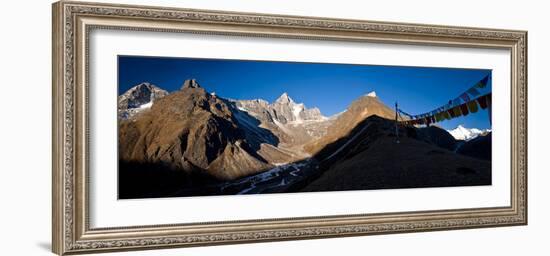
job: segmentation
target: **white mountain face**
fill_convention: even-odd
[[[318,108],[306,108],[303,103],[297,103],[284,92],[275,102],[271,103],[261,99],[249,100],[235,100],[237,107],[242,110],[248,112],[252,115],[259,118],[262,121],[269,121],[273,122],[275,120],[283,124],[299,124],[311,121],[323,121],[328,119],[327,117],[323,116]]]
[[[446,130],[457,140],[461,140],[468,141],[473,139],[481,135],[487,134],[488,133],[492,131],[489,129],[482,130],[474,128],[469,129],[461,125],[458,126],[458,127],[452,130]]]
[[[327,127],[333,120],[323,116],[318,108],[308,108],[302,103],[296,103],[285,91],[278,99],[271,103],[261,99],[247,100],[232,100],[238,109],[247,113],[260,121],[262,127],[270,130],[281,138],[283,143],[293,146],[301,145],[313,139],[318,138],[326,134]]]
[[[169,94],[168,92],[154,85],[147,82],[145,82],[135,86],[131,88],[123,94],[118,97],[118,117],[121,119],[127,119],[131,118],[145,110],[151,108],[155,100],[157,100]]]
[[[298,103],[294,102],[292,98],[285,92],[273,103],[269,105],[270,108],[276,119],[280,122],[284,124],[295,123],[302,123],[306,121],[320,121],[328,119],[323,116],[318,108],[307,109],[303,103]]]

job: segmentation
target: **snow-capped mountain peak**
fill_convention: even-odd
[[[364,96],[371,97],[377,97],[377,95],[375,91],[372,91],[367,94]]]
[[[291,123],[300,123],[307,120],[312,121],[319,120],[319,121],[327,119],[319,112],[321,111],[317,108],[307,108],[304,103],[297,103],[285,92],[274,102],[265,107],[270,108],[268,109],[274,113],[273,117],[283,124]]]
[[[458,125],[457,128],[447,131],[457,140],[461,140],[468,141],[486,133],[491,132],[491,130],[489,129],[482,130],[474,128],[467,128],[462,125]]]
[[[294,124],[299,124],[308,121],[324,121],[329,119],[322,114],[318,107],[309,108],[303,103],[297,103],[289,96],[287,92],[283,92],[274,102],[270,103],[262,99],[246,100],[233,100],[241,111],[245,111],[254,116],[264,116],[266,120],[274,119],[283,124],[293,123]]]
[[[289,96],[287,92],[285,92],[274,102],[278,103],[285,104],[291,103],[295,103],[294,102]]]
[[[119,118],[126,119],[132,117],[143,110],[151,107],[154,101],[168,95],[168,92],[152,84],[147,82],[143,82],[129,89],[123,94],[118,97],[118,110]]]

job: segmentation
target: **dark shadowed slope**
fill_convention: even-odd
[[[454,151],[458,142],[456,141],[454,137],[445,130],[436,126],[431,126],[429,127],[417,128],[413,130],[417,133],[415,135],[412,131],[411,128],[407,129],[409,137],[416,138],[420,140],[428,143],[433,144],[451,151]]]
[[[318,152],[326,146],[349,134],[361,121],[370,116],[375,115],[390,119],[395,117],[395,112],[383,103],[375,96],[370,96],[370,94],[361,97],[351,103],[347,110],[339,115],[330,125],[327,130],[326,135],[305,145],[304,148],[309,153],[314,154]]]
[[[317,160],[321,162],[319,176],[311,182],[298,190],[303,191],[328,191],[394,188],[435,187],[470,185],[491,185],[491,162],[460,155],[437,145],[433,140],[434,135],[427,131],[411,127],[400,127],[399,143],[396,143],[394,122],[377,116],[371,116],[362,122],[345,137],[328,145],[316,155]]]
[[[492,147],[492,132],[484,135],[481,135],[471,140],[465,142],[458,147],[457,153],[464,155],[473,157],[485,160],[491,161],[492,155],[491,157]]]

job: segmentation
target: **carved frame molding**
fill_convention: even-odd
[[[53,237],[53,251],[59,254],[135,249],[188,246],[345,236],[503,226],[527,224],[527,32],[519,31],[366,21],[229,12],[138,6],[116,5],[62,1],[53,4]],[[507,207],[351,215],[339,216],[316,216],[299,218],[180,224],[139,227],[121,227],[105,229],[91,229],[88,224],[87,163],[87,85],[87,43],[89,32],[94,29],[110,29],[217,34],[239,36],[293,38],[312,40],[337,40],[466,47],[510,49],[512,57],[512,122],[511,205]]]

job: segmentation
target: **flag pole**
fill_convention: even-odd
[[[396,139],[396,143],[400,143],[399,138],[398,120],[398,103],[396,100],[395,105],[395,127]]]

